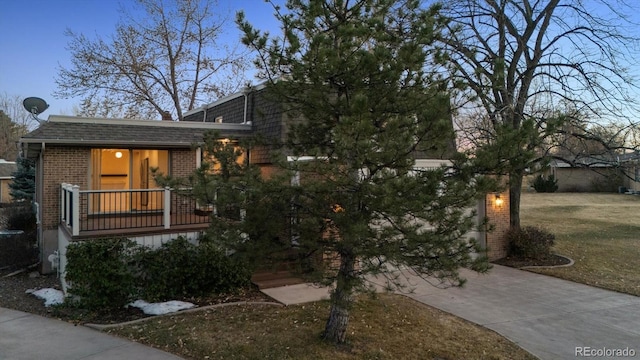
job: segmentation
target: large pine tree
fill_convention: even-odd
[[[319,269],[322,282],[332,284],[331,311],[323,335],[325,339],[338,343],[345,341],[350,309],[356,292],[367,289],[367,276],[385,276],[391,288],[402,286],[396,272],[408,268],[423,276],[432,276],[453,285],[463,284],[457,270],[462,266],[484,271],[487,267],[485,258],[470,256],[476,247],[464,236],[472,226],[469,208],[477,194],[480,181],[460,167],[415,170],[415,157],[450,154],[453,135],[446,88],[436,75],[437,65],[427,58],[427,50],[440,26],[434,21],[436,9],[421,9],[419,1],[407,0],[290,0],[286,10],[278,11],[285,37],[279,41],[257,31],[239,13],[238,22],[245,34],[244,41],[260,54],[258,64],[268,83],[267,92],[271,100],[282,104],[289,119],[300,119],[289,124],[285,149],[290,161],[281,161],[282,172],[294,175],[293,186],[274,191],[278,185],[271,181],[268,188],[271,193],[244,199],[253,203],[253,214],[268,210],[259,206],[273,206],[292,215],[290,246],[308,254],[323,254],[326,261]],[[276,211],[269,209],[269,218],[250,218],[258,229],[260,219],[273,222]],[[271,241],[270,237],[257,237],[253,241]]]

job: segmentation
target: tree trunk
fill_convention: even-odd
[[[520,202],[522,186],[523,178],[523,171],[515,170],[509,177],[509,195],[510,217],[510,227],[513,229],[520,229]]]
[[[337,277],[336,287],[331,296],[331,310],[322,336],[324,340],[337,344],[345,342],[346,338],[348,322],[349,322],[349,310],[352,303],[355,257],[351,254],[340,253],[340,268]]]

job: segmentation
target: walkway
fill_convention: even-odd
[[[640,297],[622,294],[555,278],[501,266],[495,265],[489,274],[482,275],[469,271],[463,271],[463,275],[468,281],[463,288],[436,289],[415,276],[408,280],[416,288],[410,297],[418,301],[440,309],[488,328],[494,330],[543,360],[576,359],[576,350],[584,353],[606,349],[615,349],[635,351],[636,357],[640,357]],[[305,284],[265,290],[267,294],[287,304],[316,300],[327,296],[327,290],[312,288]],[[591,356],[588,358],[613,358]]]
[[[174,355],[82,326],[76,326],[66,322],[8,309],[0,308],[0,359],[7,360],[29,360],[36,359],[59,360],[119,360],[123,359],[132,360],[171,360],[182,359]]]

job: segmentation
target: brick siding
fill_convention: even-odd
[[[196,168],[196,154],[195,150],[189,149],[171,149],[170,174],[175,177],[186,177],[192,174],[192,173]]]
[[[499,194],[502,203],[499,207],[496,203],[496,194],[491,193],[486,195],[486,214],[491,230],[486,233],[486,237],[487,255],[490,261],[500,259],[506,256],[508,244],[506,234],[510,227],[509,195],[508,191]]]
[[[80,147],[75,147],[47,146],[44,151],[44,173],[43,196],[40,202],[40,208],[42,212],[42,225],[44,230],[49,230],[56,229],[60,220],[60,187],[62,183],[69,183],[80,186],[81,189],[88,189],[89,168],[91,155],[90,148]]]

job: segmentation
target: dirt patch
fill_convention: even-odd
[[[39,299],[32,295],[25,292],[26,290],[31,289],[51,288],[60,289],[59,281],[56,277],[51,275],[45,276],[40,275],[37,271],[27,271],[8,277],[6,275],[12,273],[8,271],[0,271],[0,307],[8,308],[44,316],[53,316],[53,308],[44,306],[44,301]]]

